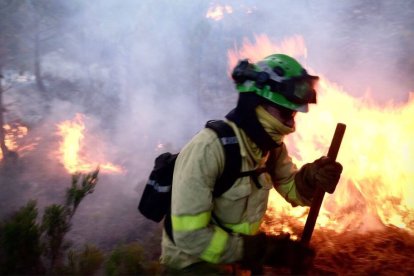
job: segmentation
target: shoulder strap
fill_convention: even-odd
[[[222,174],[216,182],[213,192],[213,197],[218,197],[228,190],[234,183],[239,176],[241,168],[241,162],[240,147],[236,136],[231,126],[222,120],[211,120],[206,123],[206,127],[211,129],[215,131],[220,140],[224,150],[225,160],[225,166]]]
[[[222,120],[211,120],[206,123],[205,127],[213,130],[217,135],[222,145],[224,150],[225,160],[225,166],[222,174],[216,182],[213,191],[213,197],[218,197],[228,190],[234,183],[239,176],[240,178],[241,162],[240,147],[236,136],[231,126]],[[175,243],[172,233],[172,228],[171,215],[169,211],[165,218],[164,222],[164,226],[167,234],[172,242]],[[225,231],[230,232],[232,231],[219,224]],[[212,215],[217,222],[218,222],[213,211]]]

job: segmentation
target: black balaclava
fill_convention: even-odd
[[[239,128],[243,129],[248,136],[263,152],[267,152],[279,146],[264,129],[261,124],[258,120],[255,109],[259,105],[263,102],[262,98],[257,95],[253,92],[244,92],[239,94],[238,102],[236,108],[229,112],[226,116],[227,119],[235,123]]]

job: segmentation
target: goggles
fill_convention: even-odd
[[[280,82],[274,81],[273,79],[269,79],[267,83],[270,87],[271,91],[279,93],[285,97],[288,100],[296,104],[305,104],[316,103],[316,92],[315,88],[318,77],[310,76],[308,75],[306,76],[284,80]]]

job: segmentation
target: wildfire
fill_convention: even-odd
[[[9,124],[5,124],[3,127],[5,134],[5,143],[8,150],[17,152],[21,155],[23,152],[31,150],[37,145],[37,141],[29,143],[31,144],[26,144],[22,141],[24,138],[28,133],[28,128],[25,126],[19,123],[11,123]],[[0,161],[3,157],[3,154],[1,150],[0,151]]]
[[[326,155],[336,124],[340,121],[348,126],[338,157],[344,168],[341,180],[334,194],[326,196],[317,221],[317,226],[340,232],[348,230],[372,230],[391,225],[414,233],[414,170],[412,166],[414,162],[414,128],[412,121],[414,114],[414,94],[410,94],[408,102],[396,105],[391,102],[381,106],[368,97],[356,98],[349,95],[345,91],[322,76],[319,82],[318,97],[318,105],[311,105],[309,113],[297,115],[297,131],[288,137],[286,143],[294,161],[299,167],[318,158],[322,155]],[[254,61],[276,52],[289,54],[295,57],[306,57],[306,49],[303,39],[299,36],[288,38],[279,45],[272,43],[266,35],[256,36],[256,44],[246,40],[241,50],[229,50],[229,66],[234,66],[239,58],[247,58]],[[269,217],[295,218],[302,226],[306,219],[308,208],[297,207],[293,208],[274,192],[269,200],[270,208]],[[281,224],[277,231],[291,231],[288,221]]]
[[[81,114],[77,114],[73,120],[68,120],[61,123],[57,126],[59,131],[58,133],[62,138],[59,150],[60,159],[65,168],[69,173],[84,172],[90,172],[99,167],[101,172],[112,173],[120,173],[124,170],[120,167],[107,162],[102,162],[103,158],[101,153],[97,152],[96,149],[90,150],[89,155],[93,152],[93,158],[88,158],[88,150],[84,142],[85,134],[84,116]],[[100,147],[99,143],[95,143],[89,147]]]

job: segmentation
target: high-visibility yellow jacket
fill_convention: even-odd
[[[251,177],[238,178],[231,188],[217,198],[213,198],[212,193],[216,180],[223,171],[225,163],[224,150],[217,136],[213,130],[206,128],[198,133],[181,151],[176,161],[173,180],[171,214],[174,243],[170,240],[164,230],[162,241],[162,249],[161,262],[169,267],[180,269],[197,262],[204,261],[212,263],[231,263],[241,260],[243,253],[243,242],[238,233],[250,235],[257,233],[264,216],[267,206],[269,191],[273,187],[289,202],[293,205],[309,205],[309,201],[301,197],[296,190],[294,179],[297,168],[288,155],[286,147],[283,145],[270,154],[276,154],[270,173],[262,173],[257,179],[263,188],[257,188]],[[265,163],[268,156],[264,156],[259,160],[255,160],[248,154],[247,143],[252,143],[241,129],[232,122],[228,122],[235,132],[239,142],[242,160],[241,171],[253,170]],[[215,219],[219,219],[219,224],[231,229],[233,233],[228,233],[216,224]],[[214,211],[215,218],[211,218]]]

